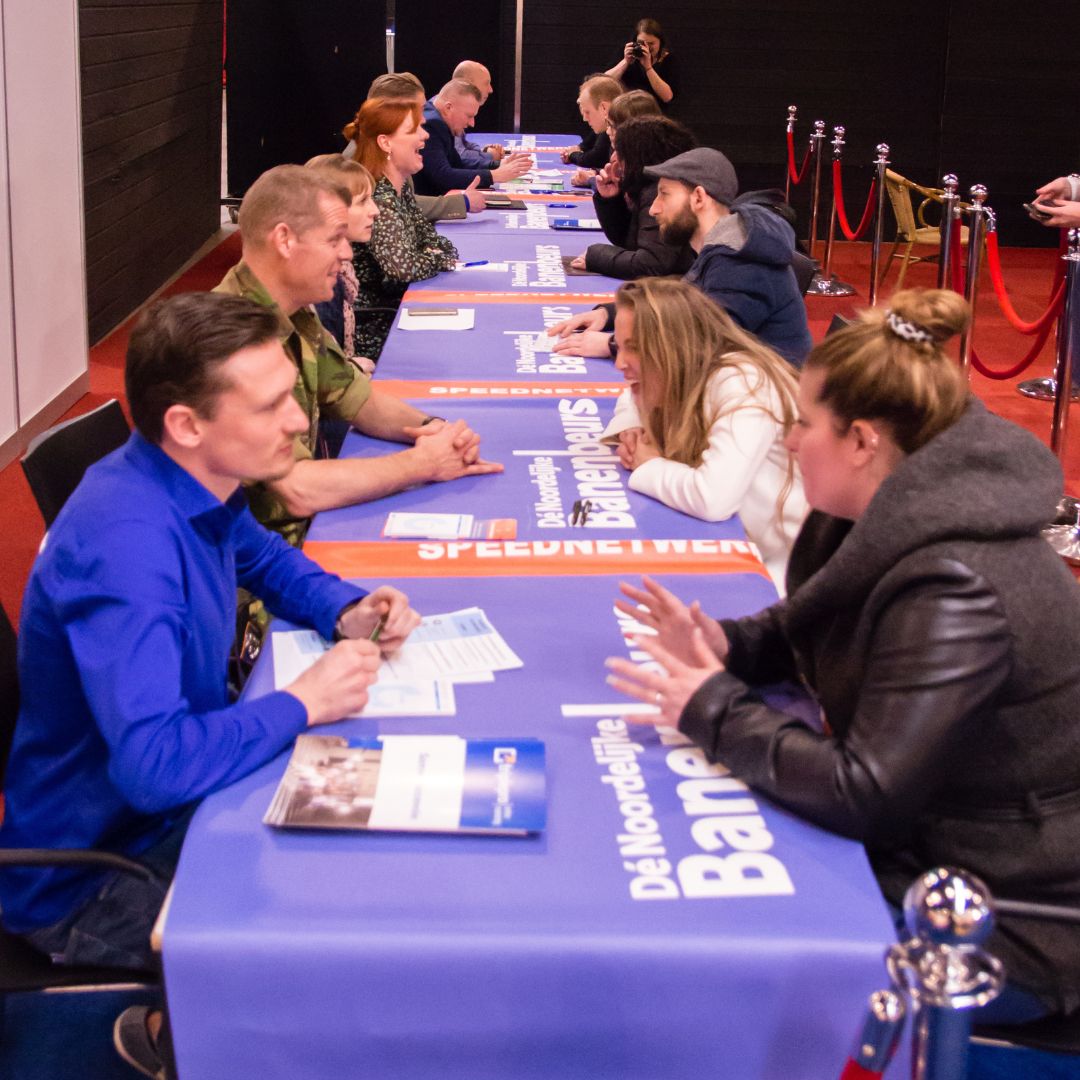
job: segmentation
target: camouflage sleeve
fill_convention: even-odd
[[[321,413],[337,419],[351,421],[370,395],[371,389],[369,378],[352,363],[347,360],[340,347],[326,334],[326,341],[317,359],[318,367],[318,392]]]

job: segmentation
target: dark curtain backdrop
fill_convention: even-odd
[[[737,165],[744,189],[784,183],[786,105],[799,105],[798,150],[802,152],[814,118],[847,126],[845,192],[850,217],[858,215],[868,186],[875,143],[889,142],[894,169],[922,182],[937,183],[945,171],[956,171],[965,191],[974,181],[987,184],[1006,244],[1052,244],[1056,237],[1028,221],[1020,207],[1037,183],[1080,167],[1080,134],[1075,115],[1080,73],[1080,4],[1068,2],[1042,12],[1010,0],[944,0],[902,10],[882,0],[675,0],[634,10],[620,0],[525,0],[523,130],[579,132],[575,97],[580,77],[615,63],[637,17],[660,17],[681,68],[683,85],[675,113],[707,143],[724,149]],[[174,273],[218,227],[222,0],[79,0],[86,244],[91,341],[102,337]],[[384,0],[228,0],[229,187],[240,194],[264,168],[342,147],[339,128],[352,116],[372,78],[385,70]],[[478,118],[483,129],[509,131],[513,122],[515,0],[473,0],[458,6],[427,0],[397,0],[397,68],[416,72],[433,94],[461,58],[479,58],[492,69],[497,92]],[[796,190],[795,205],[805,215],[806,185]]]
[[[743,188],[783,185],[787,105],[798,105],[797,148],[800,160],[815,119],[846,126],[845,199],[850,219],[862,209],[878,142],[888,142],[894,169],[922,183],[938,185],[944,172],[956,171],[965,192],[975,182],[987,184],[1005,243],[1028,245],[1056,243],[1056,235],[1030,222],[1020,207],[1037,184],[1080,167],[1080,134],[1076,105],[1080,73],[1080,4],[1057,5],[1052,20],[1028,18],[1016,0],[944,0],[899,11],[897,3],[880,0],[714,0],[668,0],[660,6],[630,9],[619,0],[526,0],[523,127],[527,130],[579,130],[574,84],[580,76],[614,65],[638,17],[659,18],[682,75],[682,94],[673,115],[688,124],[704,143],[722,148],[737,166]],[[805,211],[806,182],[793,199]]]
[[[262,171],[278,163],[303,161],[312,156],[344,147],[339,129],[352,118],[373,78],[385,71],[385,2],[376,0],[228,0],[228,102],[229,188],[241,194]],[[397,0],[396,70],[416,73],[431,96],[448,80],[456,63],[465,58],[480,60],[491,69],[496,90],[478,119],[489,130],[509,126],[511,114],[501,117],[499,105],[512,101],[512,66],[503,74],[500,42],[506,35],[513,42],[513,5],[503,0],[471,0],[460,11],[449,5]],[[510,20],[508,28],[500,22],[507,7]]]

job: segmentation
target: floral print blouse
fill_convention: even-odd
[[[381,177],[375,186],[373,196],[380,212],[374,222],[371,240],[366,243],[353,243],[353,263],[359,285],[354,307],[356,317],[353,355],[378,360],[402,296],[411,282],[426,279],[454,267],[458,253],[449,239],[438,234],[417,206],[411,183],[404,182],[400,196],[386,177]]]

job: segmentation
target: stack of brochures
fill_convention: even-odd
[[[454,684],[492,682],[496,672],[523,667],[523,663],[477,606],[449,613],[426,616],[398,651],[382,659],[377,682],[369,689],[369,700],[361,715],[365,717],[454,716],[456,711]],[[293,682],[332,646],[313,630],[277,631],[272,634],[275,687],[280,690]]]
[[[395,735],[364,739],[349,739],[332,735],[301,735],[263,822],[277,827],[364,830],[393,830],[469,834],[522,835],[542,831],[546,821],[544,743],[535,739],[466,739],[456,736]]]

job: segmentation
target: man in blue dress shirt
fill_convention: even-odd
[[[419,621],[402,593],[384,585],[369,594],[325,572],[252,517],[240,484],[283,477],[294,466],[293,439],[308,423],[292,392],[297,372],[280,345],[277,315],[247,299],[213,294],[187,294],[161,302],[144,313],[131,336],[126,373],[127,393],[136,428],[126,445],[91,467],[53,525],[33,568],[22,608],[19,661],[22,702],[7,772],[6,813],[0,833],[3,847],[98,848],[144,859],[168,882],[193,804],[279,754],[307,726],[338,720],[363,708],[379,662],[379,648],[367,639],[383,614],[382,648],[395,648]],[[150,957],[149,933],[162,899],[163,887],[125,875],[24,867],[0,873],[0,900],[5,925],[60,962],[146,966]],[[275,612],[340,642],[290,686],[256,700],[229,703],[226,676],[238,583],[258,593]]]

